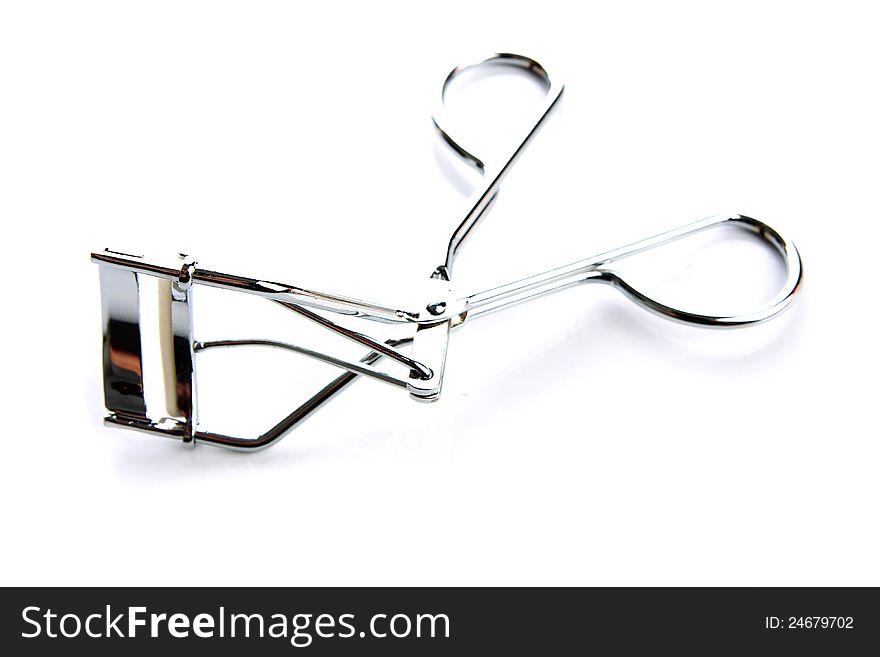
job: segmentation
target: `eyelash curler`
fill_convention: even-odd
[[[247,452],[273,445],[361,375],[408,391],[413,400],[435,402],[441,393],[449,333],[472,320],[497,310],[584,283],[608,283],[639,305],[662,316],[690,324],[714,327],[735,327],[751,325],[773,318],[791,305],[802,284],[802,266],[797,247],[764,222],[741,215],[724,215],[707,218],[617,249],[482,292],[461,296],[451,284],[453,264],[464,242],[492,206],[504,178],[557,105],[564,88],[539,62],[521,55],[500,52],[475,63],[453,69],[443,84],[440,107],[433,120],[438,133],[459,157],[483,174],[482,182],[468,199],[467,212],[448,242],[445,258],[424,282],[424,296],[416,307],[392,307],[201,266],[194,257],[182,255],[159,259],[107,250],[91,254],[91,261],[99,265],[103,324],[103,378],[107,425],[128,428],[182,440],[184,444],[206,443]],[[732,224],[750,231],[773,246],[785,261],[786,277],[782,288],[770,302],[748,314],[723,316],[699,314],[665,305],[633,287],[609,266],[618,261],[721,224]],[[244,346],[260,346],[289,350],[346,370],[270,429],[253,439],[198,430],[196,359],[203,351]],[[519,67],[538,78],[547,92],[530,128],[504,157],[494,162],[480,160],[457,139],[444,113],[443,98],[450,82],[464,70],[483,65]],[[194,339],[192,299],[196,285],[260,296],[370,350],[356,362],[289,343],[262,339],[200,342]],[[159,278],[159,335],[165,381],[167,415],[151,418],[145,402],[139,309],[139,277],[148,276]],[[381,340],[342,325],[343,317],[371,323],[406,325],[413,329],[410,337]],[[401,366],[398,376],[378,369],[375,364],[385,357]],[[408,355],[400,348],[411,344]]]

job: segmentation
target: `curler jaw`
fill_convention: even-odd
[[[105,352],[105,399],[107,424],[180,439],[187,444],[202,442],[249,452],[275,443],[360,375],[411,391],[415,399],[430,401],[438,397],[446,343],[435,325],[445,329],[447,301],[428,303],[421,312],[411,312],[265,280],[196,267],[196,260],[182,255],[175,259],[146,257],[108,250],[91,254],[101,273]],[[252,439],[198,430],[195,355],[206,350],[244,346],[272,347],[292,351],[347,370],[277,424]],[[371,348],[371,352],[356,362],[296,345],[260,339],[197,342],[193,336],[192,297],[195,284],[263,297],[347,339]],[[159,339],[165,395],[162,415],[151,413],[144,396],[143,359],[141,351],[140,276],[158,278],[159,302]],[[414,341],[410,336],[379,341],[317,313],[318,309],[356,318],[422,327],[443,339],[438,348],[424,349],[429,356],[439,359],[432,368],[397,349]],[[381,371],[374,365],[384,357],[406,367],[407,377]],[[446,282],[436,282],[448,293]],[[423,338],[419,348],[430,346]]]
[[[178,281],[160,277],[158,298],[160,329],[159,334],[164,380],[166,413],[157,418],[151,414],[145,401],[140,316],[140,293],[139,276],[145,273],[134,268],[102,261],[99,254],[92,254],[92,261],[98,263],[101,289],[103,329],[103,373],[105,406],[108,414],[105,418],[105,424],[138,430],[180,439],[185,443],[193,443],[196,425],[195,378],[192,330],[192,278],[195,262],[182,255]],[[142,257],[116,253],[137,261]]]

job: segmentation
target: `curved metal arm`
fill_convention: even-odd
[[[358,374],[348,370],[336,378],[273,427],[256,438],[241,438],[213,432],[197,430],[194,434],[195,442],[214,445],[238,451],[251,452],[261,450],[278,442],[296,428],[299,424],[358,378]],[[372,351],[359,361],[368,368],[379,361],[384,355]],[[385,343],[393,348],[411,343],[411,337],[395,340],[389,340]],[[290,350],[292,345],[272,342],[266,345]],[[260,341],[242,341],[241,346],[249,342],[256,344]],[[238,346],[231,343],[222,346]]]
[[[666,305],[646,295],[632,286],[616,272],[603,270],[604,277],[636,303],[661,316],[685,323],[718,328],[733,328],[751,325],[769,320],[789,308],[803,282],[803,267],[799,253],[795,245],[766,223],[743,215],[710,218],[633,245],[644,244],[637,252],[652,248],[703,230],[729,222],[736,224],[751,231],[772,245],[783,258],[786,274],[785,280],[780,290],[768,303],[748,313],[736,315],[712,315],[696,313]]]
[[[447,76],[442,87],[439,107],[432,118],[435,127],[440,135],[456,154],[483,174],[485,182],[470,195],[467,213],[450,238],[444,263],[436,269],[435,276],[444,280],[449,280],[454,261],[464,241],[490,208],[497,195],[501,182],[540,129],[559,100],[565,85],[550,76],[546,68],[532,58],[511,53],[495,53],[486,58],[454,68]],[[460,140],[456,139],[453,123],[449,118],[444,104],[446,92],[451,82],[464,71],[486,65],[514,66],[532,73],[546,88],[546,95],[529,129],[513,148],[495,163],[488,163],[463,146]]]
[[[795,245],[766,223],[753,218],[738,214],[713,216],[657,235],[611,251],[480,293],[474,294],[461,300],[464,310],[461,321],[561,290],[583,282],[604,282],[617,287],[636,303],[662,316],[687,323],[715,327],[738,327],[765,321],[784,311],[794,299],[802,282],[803,270],[799,253]],[[678,309],[655,300],[632,286],[617,273],[607,268],[612,263],[725,223],[733,223],[748,229],[774,246],[783,258],[786,270],[786,279],[780,292],[767,304],[751,312],[740,315],[708,315]]]

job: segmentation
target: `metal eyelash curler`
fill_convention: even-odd
[[[469,198],[466,214],[450,238],[444,259],[425,282],[424,296],[416,307],[391,307],[200,266],[194,258],[184,255],[158,259],[106,250],[92,254],[91,261],[99,265],[103,316],[103,366],[106,424],[180,439],[189,446],[199,442],[250,451],[274,444],[361,375],[407,390],[413,399],[425,402],[437,401],[441,392],[449,332],[469,321],[494,311],[583,283],[605,283],[614,286],[639,305],[662,316],[692,324],[713,327],[740,327],[762,322],[778,315],[792,304],[802,282],[802,265],[796,246],[764,222],[743,215],[717,216],[704,219],[614,250],[482,292],[462,296],[456,293],[450,282],[454,262],[468,236],[492,206],[503,179],[549,116],[563,94],[563,85],[535,60],[521,55],[502,53],[453,69],[444,82],[439,112],[434,116],[434,125],[444,140],[463,159],[483,174],[483,181]],[[643,294],[609,267],[617,261],[727,222],[745,228],[774,246],[786,263],[786,280],[781,290],[768,304],[748,314],[725,316],[704,315],[670,307]],[[204,351],[236,346],[265,346],[293,351],[346,370],[272,428],[255,438],[242,438],[199,430],[196,397],[196,356]],[[443,107],[443,96],[450,82],[465,69],[485,65],[516,66],[536,76],[547,92],[530,128],[502,160],[488,163],[464,148],[450,128]],[[371,350],[357,362],[286,343],[260,339],[199,342],[193,336],[192,298],[197,284],[263,297]],[[150,417],[144,395],[139,308],[139,276],[156,276],[160,282],[160,338],[165,374],[167,417]],[[412,337],[382,341],[341,325],[338,319],[346,316],[368,321],[412,326]],[[385,357],[403,366],[405,373],[398,376],[376,369],[376,362]],[[411,343],[411,354],[398,349]]]

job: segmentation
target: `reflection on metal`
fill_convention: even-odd
[[[361,375],[408,390],[413,400],[434,401],[440,397],[449,332],[482,315],[583,283],[604,283],[614,286],[637,304],[664,317],[707,327],[737,327],[759,323],[778,315],[792,303],[802,283],[802,264],[796,246],[765,223],[739,214],[710,217],[626,246],[482,292],[461,295],[452,284],[453,264],[468,236],[492,207],[502,181],[560,100],[564,87],[537,60],[503,52],[454,69],[445,80],[442,93],[458,74],[474,66],[515,66],[527,71],[542,83],[547,93],[528,127],[503,156],[494,161],[483,159],[464,147],[446,117],[442,101],[433,121],[438,133],[459,156],[483,174],[482,182],[471,196],[465,212],[425,285],[422,302],[414,307],[382,305],[269,280],[233,274],[225,269],[204,268],[188,256],[158,259],[107,250],[91,254],[100,271],[104,335],[104,386],[107,423],[180,439],[187,444],[206,443],[242,450],[253,450],[272,445]],[[732,224],[744,228],[774,246],[786,265],[786,278],[781,290],[769,303],[744,315],[705,315],[671,307],[640,292],[610,267],[613,263],[721,224]],[[254,438],[241,438],[199,430],[196,399],[196,354],[213,349],[239,346],[265,346],[288,350],[328,363],[346,371],[273,427]],[[196,342],[193,336],[192,296],[197,284],[255,295],[276,303],[371,351],[356,362],[296,345],[263,339]],[[166,386],[166,414],[150,416],[144,398],[140,327],[138,277],[146,274],[160,279],[160,335]],[[344,317],[411,327],[411,337],[384,341],[339,324]],[[399,377],[374,367],[384,356],[406,368]],[[412,343],[410,356],[398,350]]]
[[[146,421],[140,330],[139,291],[137,275],[129,271],[103,266],[99,268],[102,295],[104,396],[106,409],[112,414],[135,421]]]

